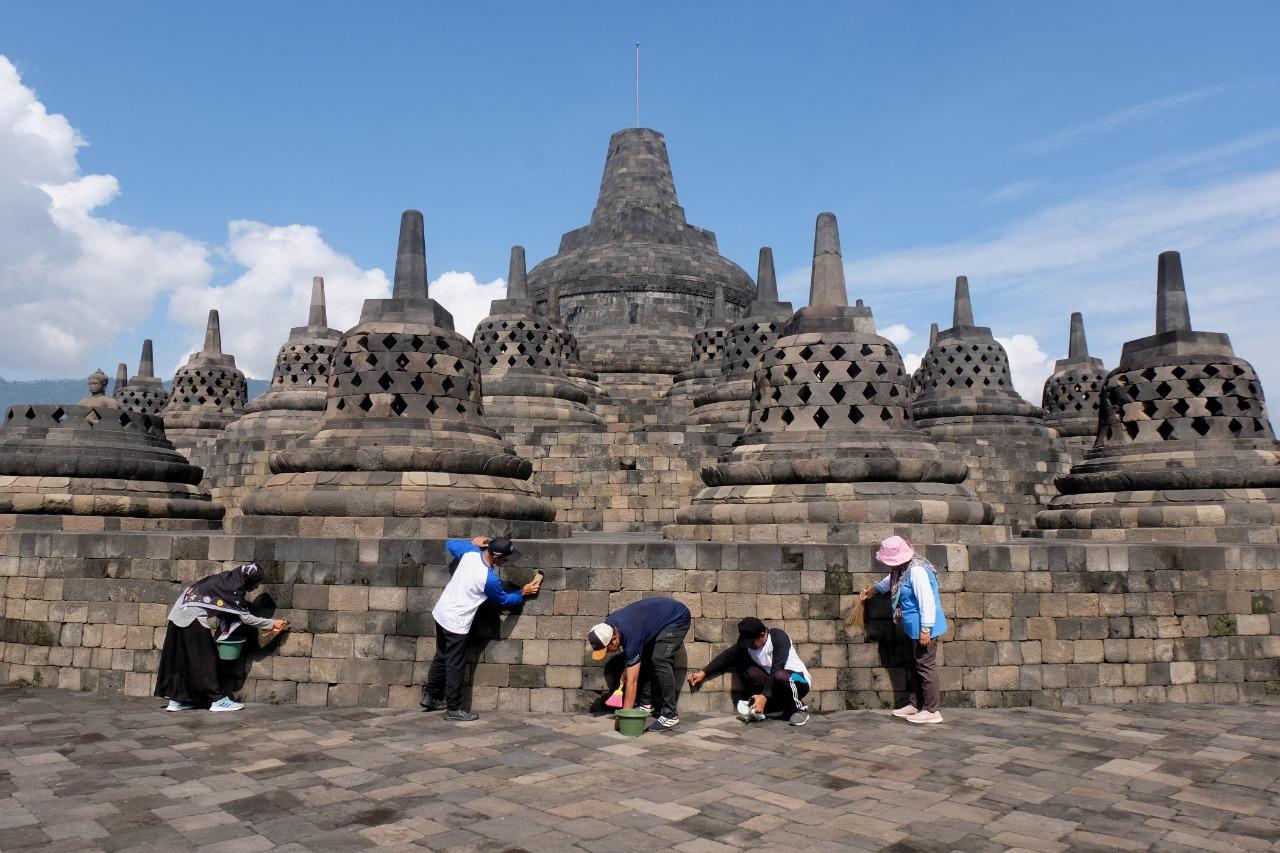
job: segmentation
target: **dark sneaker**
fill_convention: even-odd
[[[456,710],[446,710],[442,718],[448,721],[461,722],[474,721],[479,719],[479,715],[465,709],[458,709]]]
[[[445,700],[441,699],[437,699],[425,694],[423,698],[420,702],[420,706],[427,712],[432,712],[445,710],[447,706]]]
[[[678,715],[664,716],[666,715],[657,717],[657,724],[666,729],[673,728],[681,723]]]
[[[810,717],[809,712],[802,710],[798,710],[789,717],[789,725],[794,726],[803,726],[809,721]]]
[[[652,704],[643,703],[639,703],[635,705],[635,710],[642,711],[652,714],[654,707]]]

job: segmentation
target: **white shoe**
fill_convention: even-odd
[[[193,710],[197,708],[195,704],[190,704],[171,699],[164,710],[167,712],[171,712]]]
[[[892,711],[892,716],[899,717],[908,718],[919,713],[919,710],[911,702],[906,705]]]
[[[638,711],[642,711],[646,713],[652,714],[654,707],[652,704],[637,704],[633,707]]]
[[[933,711],[922,711],[912,716],[906,718],[908,722],[919,724],[934,724],[943,722],[943,717],[939,712]]]
[[[747,724],[752,721],[753,715],[751,711],[751,706],[749,700],[739,700],[736,704],[736,718]]]
[[[209,710],[213,712],[238,711],[245,707],[243,703],[236,702],[228,696],[218,700],[217,702],[212,703]]]

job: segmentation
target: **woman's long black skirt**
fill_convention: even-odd
[[[160,660],[154,696],[191,704],[209,704],[222,697],[217,668],[217,653],[215,643],[209,629],[196,621],[182,629],[169,622]]]

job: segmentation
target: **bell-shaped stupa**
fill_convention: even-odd
[[[1071,452],[1075,461],[1079,461],[1084,451],[1094,443],[1097,432],[1101,392],[1107,372],[1101,360],[1089,354],[1082,313],[1073,312],[1070,321],[1068,357],[1056,361],[1054,371],[1045,381],[1042,404],[1046,425],[1056,431],[1060,445]]]
[[[706,327],[713,313],[716,285],[723,286],[728,318],[741,318],[754,292],[749,276],[739,267],[719,254],[714,233],[688,224],[678,202],[663,134],[649,129],[633,128],[619,131],[611,137],[598,199],[589,224],[563,235],[557,255],[536,265],[529,273],[530,295],[542,302],[553,287],[558,287],[559,310],[580,344],[584,367],[602,373],[650,373],[674,375],[686,370],[694,333]]]
[[[323,277],[313,277],[307,325],[292,328],[278,352],[271,382],[266,392],[245,405],[245,414],[231,424],[212,441],[200,445],[191,452],[193,460],[204,467],[216,499],[223,503],[231,517],[237,515],[243,495],[260,485],[270,475],[269,462],[272,453],[290,446],[296,438],[314,427],[325,408],[328,380],[334,349],[343,333],[329,327]]]
[[[773,255],[771,247],[762,247],[759,252],[756,297],[749,306],[746,317],[728,329],[722,365],[722,374],[718,382],[694,398],[695,408],[685,421],[692,426],[708,426],[738,431],[745,426],[749,415],[754,373],[761,354],[770,348],[777,339],[781,328],[793,314],[790,302],[779,301]]]
[[[90,395],[75,405],[22,405],[9,407],[0,434],[0,529],[74,529],[81,532],[95,530],[206,529],[219,527],[224,510],[201,485],[202,469],[190,464],[167,439],[162,417],[127,410],[118,400],[104,394],[108,379],[100,369],[89,380]],[[77,516],[74,528],[65,519]]]
[[[687,368],[674,377],[673,384],[664,395],[678,403],[688,404],[689,398],[717,383],[723,373],[729,327],[727,321],[723,285],[716,284],[714,304],[709,326],[695,333]]]
[[[1251,364],[1235,355],[1227,334],[1192,330],[1180,258],[1177,252],[1164,252],[1158,258],[1156,334],[1125,343],[1118,366],[1107,375],[1102,394],[1096,442],[1069,474],[1058,479],[1060,494],[1036,519],[1042,536],[1127,541],[1158,541],[1275,544],[1280,528],[1280,449],[1269,421],[1261,384]]]
[[[480,370],[474,345],[454,330],[452,315],[428,295],[422,213],[407,210],[402,217],[392,298],[365,300],[359,323],[344,334],[335,349],[325,409],[317,425],[291,448],[274,453],[271,459],[272,477],[242,501],[243,516],[232,527],[245,532],[314,535],[413,537],[472,536],[477,531],[532,539],[566,534],[566,529],[554,522],[555,509],[529,481],[533,466],[514,452],[485,421]]]
[[[154,372],[153,348],[151,339],[145,339],[142,345],[138,374],[128,380],[124,388],[117,387],[114,392],[114,396],[125,409],[143,414],[158,414],[164,407],[170,395]]]
[[[181,453],[189,453],[197,444],[217,436],[223,429],[243,414],[247,395],[247,384],[243,373],[236,368],[234,355],[222,353],[219,315],[217,310],[210,310],[203,349],[189,356],[187,363],[176,371],[171,392],[162,412],[168,436]]]
[[[514,246],[511,251],[506,298],[491,301],[490,315],[480,321],[472,339],[482,369],[485,411],[490,423],[504,431],[550,426],[599,427],[603,422],[588,406],[589,394],[562,372],[562,347],[559,341],[562,330],[537,312],[536,303],[527,294],[524,247]]]
[[[995,512],[966,485],[967,467],[962,460],[946,455],[912,426],[908,405],[909,382],[896,346],[876,332],[872,311],[860,303],[848,306],[835,216],[827,212],[818,216],[809,305],[797,311],[756,367],[748,427],[722,462],[702,470],[705,487],[665,531],[670,539],[868,543],[896,533],[916,543],[998,541],[1008,531],[991,525]]]

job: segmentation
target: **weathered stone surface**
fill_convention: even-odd
[[[169,395],[163,386],[163,382],[154,375],[153,345],[151,339],[145,339],[142,344],[138,374],[131,378],[123,388],[116,387],[114,395],[125,409],[143,414],[159,414],[168,400]]]
[[[755,292],[749,277],[741,268],[719,255],[714,233],[689,225],[677,200],[663,135],[652,130],[636,128],[616,132],[611,139],[598,199],[589,225],[563,235],[557,255],[538,264],[529,272],[529,296],[544,302],[552,287],[558,287],[559,310],[581,345],[584,366],[598,372],[680,373],[687,365],[687,357],[695,331],[707,326],[714,307],[716,284],[723,286],[729,318],[742,317]]]

